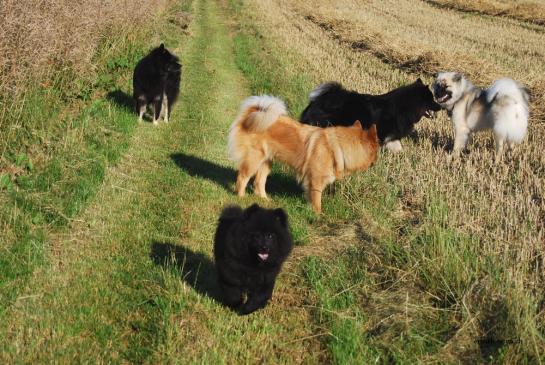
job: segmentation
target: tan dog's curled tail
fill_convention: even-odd
[[[228,139],[228,153],[230,158],[238,164],[242,156],[238,156],[240,150],[237,146],[238,135],[241,130],[252,133],[258,133],[266,130],[277,121],[280,116],[288,114],[285,104],[281,99],[267,95],[252,96],[245,99],[241,104],[240,110],[238,115],[230,127]]]

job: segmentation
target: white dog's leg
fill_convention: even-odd
[[[503,154],[504,146],[504,138],[500,136],[496,135],[495,137],[496,147],[496,153],[495,160],[496,162],[500,162],[502,158]],[[511,144],[508,145],[511,146]]]
[[[515,142],[509,141],[508,144],[508,146],[510,150],[514,150],[516,145],[516,143]]]
[[[455,133],[455,137],[453,150],[451,155],[451,159],[452,158],[460,157],[459,156],[463,149],[465,148],[470,137],[470,130],[467,128],[456,128]]]
[[[402,151],[402,146],[399,140],[393,140],[385,143],[384,147],[389,150],[395,153]]]

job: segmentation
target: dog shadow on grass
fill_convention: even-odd
[[[105,97],[111,102],[115,104],[129,112],[134,113],[135,109],[134,102],[132,96],[131,96],[119,89],[110,92]]]
[[[167,242],[153,241],[151,247],[150,257],[156,265],[171,269],[176,268],[179,272],[182,280],[192,287],[200,294],[212,298],[221,304],[221,294],[218,286],[215,266],[212,260],[206,255],[202,253],[194,251],[186,247]]]
[[[222,166],[195,156],[181,153],[176,153],[169,155],[176,165],[191,176],[207,179],[221,186],[230,193],[234,193],[233,187],[236,180],[237,173],[234,169]],[[293,178],[277,172],[272,172],[267,179],[266,189],[268,194],[274,196],[296,196],[302,194],[302,190]]]

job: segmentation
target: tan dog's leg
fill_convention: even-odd
[[[255,155],[244,160],[239,167],[236,185],[237,195],[242,198],[245,194],[245,190],[248,183],[251,177],[255,175],[259,168],[264,162],[264,156],[260,152],[256,151],[250,151]]]
[[[261,197],[261,198],[268,199],[265,188],[267,178],[271,170],[271,161],[264,161],[261,165],[257,172],[254,182],[254,190],[255,194]]]
[[[324,183],[321,179],[316,181],[311,181],[308,188],[308,193],[313,210],[318,214],[321,214],[321,202],[322,192],[326,185],[325,181]]]
[[[321,200],[322,190],[313,189],[311,190],[310,191],[310,198],[313,209],[317,214],[321,214]]]

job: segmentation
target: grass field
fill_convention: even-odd
[[[88,59],[93,75],[73,69],[75,89],[65,94],[62,80],[39,92],[29,87],[23,102],[17,99],[17,114],[7,107],[5,89],[0,97],[0,124],[8,133],[0,145],[0,363],[15,363],[362,364],[464,363],[537,364],[545,363],[545,145],[545,33],[542,1],[501,1],[337,0],[185,0],[159,3],[154,21],[139,27],[138,33],[123,27],[115,44],[99,44]],[[233,192],[236,172],[226,153],[226,134],[242,99],[251,94],[270,93],[285,99],[292,115],[297,117],[306,105],[308,92],[320,82],[333,79],[361,92],[380,93],[422,77],[427,83],[438,70],[459,70],[480,86],[507,75],[528,84],[533,96],[528,140],[500,164],[494,163],[492,135],[480,134],[459,161],[446,162],[452,143],[452,128],[445,113],[434,120],[423,120],[398,155],[383,151],[372,169],[337,183],[335,193],[324,196],[324,215],[315,217],[290,171],[276,164],[267,186],[272,200],[265,202],[251,195],[241,200]],[[254,202],[287,209],[296,246],[279,278],[271,305],[249,316],[239,317],[219,304],[211,246],[218,213],[225,204],[236,203],[246,206]],[[137,123],[131,107],[131,71],[138,58],[161,40],[183,59],[182,94],[169,124]],[[41,121],[26,129],[21,120]],[[83,87],[90,78],[97,80],[90,89]]]

